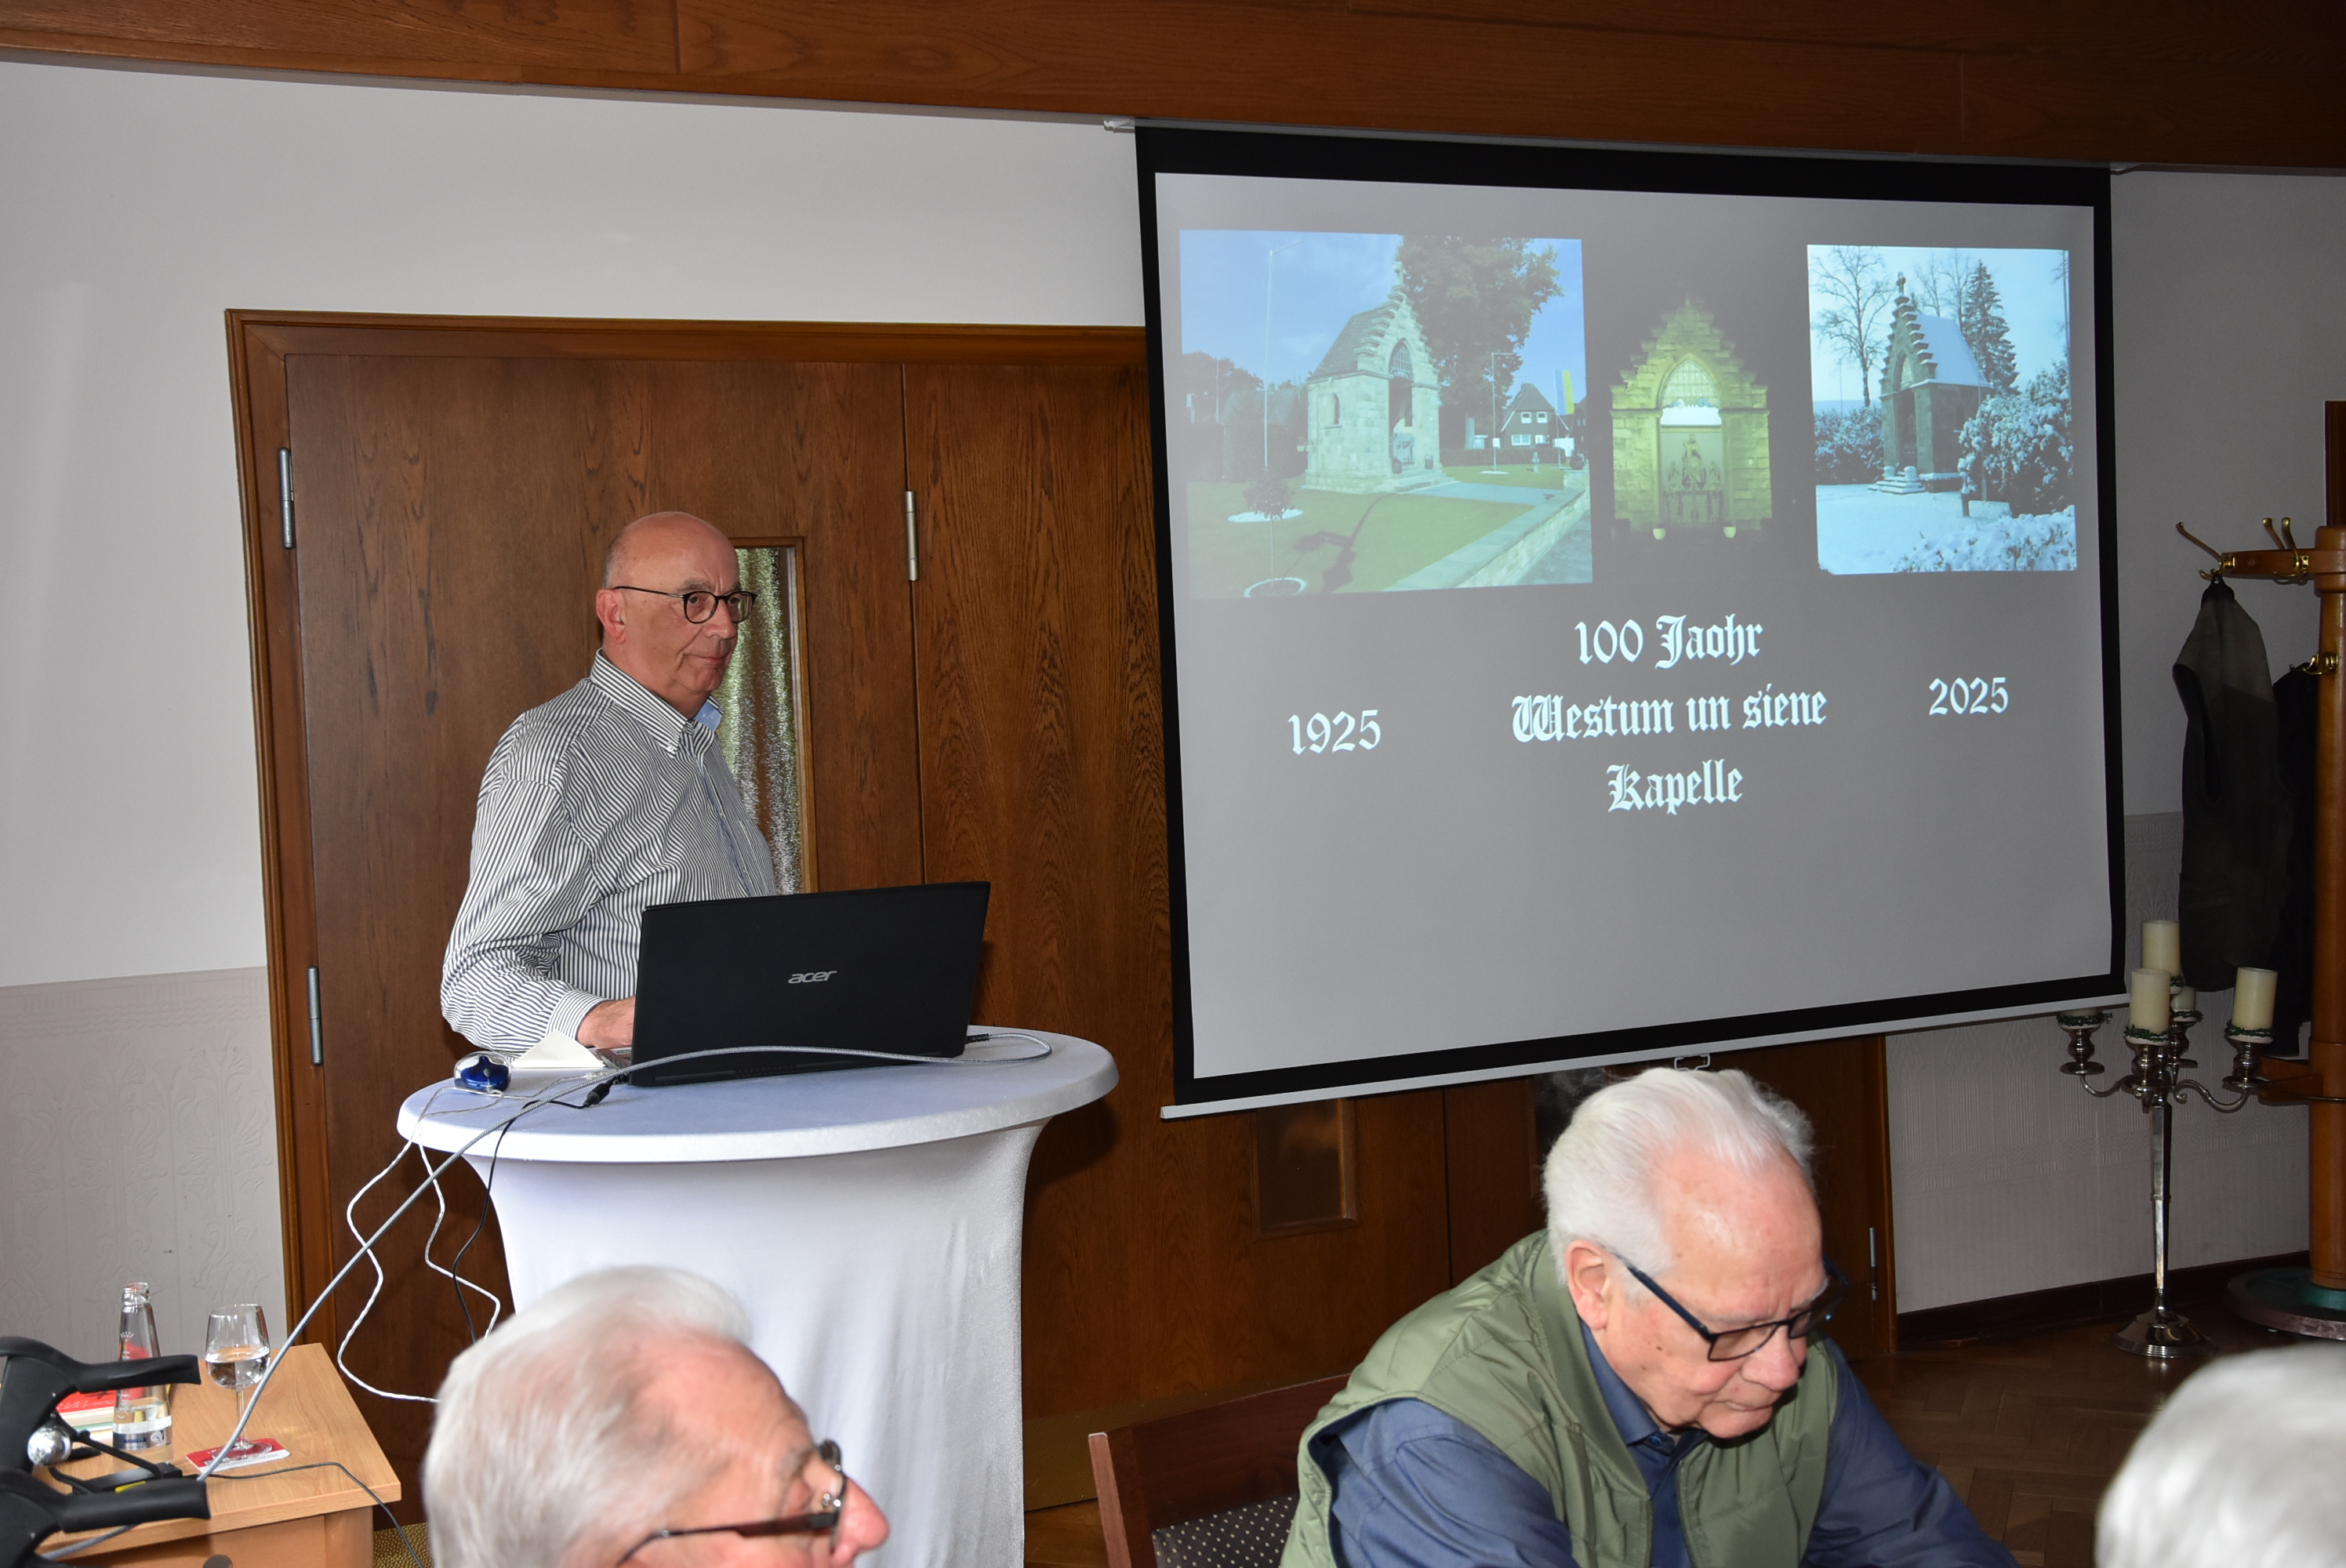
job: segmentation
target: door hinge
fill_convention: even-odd
[[[311,1056],[311,1066],[322,1066],[322,1027],[319,968],[314,965],[308,967],[307,978]]]
[[[294,515],[290,448],[280,447],[278,453],[278,463],[280,491],[280,515],[283,548],[290,550],[295,546]]]
[[[1870,1299],[1876,1301],[1880,1300],[1879,1278],[1878,1236],[1877,1227],[1869,1227],[1868,1235],[1869,1278],[1869,1290]]]
[[[908,489],[904,494],[904,514],[909,581],[918,582],[918,545],[914,493]]]

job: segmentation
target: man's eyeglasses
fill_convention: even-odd
[[[719,595],[708,590],[690,590],[679,593],[613,584],[612,588],[626,591],[642,592],[680,600],[685,619],[693,624],[702,624],[710,620],[719,603],[725,605],[732,623],[738,625],[746,621],[752,613],[757,595],[753,592],[738,590],[727,595]]]
[[[746,1522],[658,1530],[637,1543],[618,1561],[625,1563],[658,1541],[707,1534],[729,1533],[747,1538],[828,1535],[835,1536],[848,1495],[849,1481],[841,1464],[841,1450],[836,1442],[826,1438],[817,1447],[812,1454],[833,1472],[834,1483],[818,1492],[814,1511]]]
[[[1717,1331],[1706,1326],[1651,1278],[1623,1258],[1623,1266],[1642,1285],[1683,1319],[1708,1344],[1708,1360],[1728,1361],[1744,1359],[1762,1349],[1780,1329],[1793,1340],[1810,1338],[1827,1322],[1850,1292],[1851,1284],[1829,1258],[1822,1259],[1830,1279],[1825,1288],[1811,1301],[1785,1319]]]

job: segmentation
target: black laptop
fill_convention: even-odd
[[[643,912],[630,1080],[658,1085],[883,1064],[866,1058],[810,1054],[802,1051],[739,1054],[661,1064],[686,1053],[725,1047],[830,1047],[941,1058],[959,1056],[964,1047],[979,969],[990,884],[982,881],[654,905]]]

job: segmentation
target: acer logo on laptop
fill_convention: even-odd
[[[841,972],[834,969],[829,970],[804,972],[790,974],[788,981],[790,984],[811,983],[826,982]]]

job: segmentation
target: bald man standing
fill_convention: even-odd
[[[442,985],[444,1016],[476,1047],[523,1050],[554,1034],[607,1050],[632,1044],[635,982],[642,911],[651,904],[775,893],[771,851],[742,801],[716,741],[720,714],[709,697],[719,685],[755,596],[741,591],[733,545],[711,524],[684,513],[658,513],[631,522],[612,543],[595,604],[603,640],[587,677],[565,694],[518,717],[494,748],[479,793],[468,886],[447,947]]]

